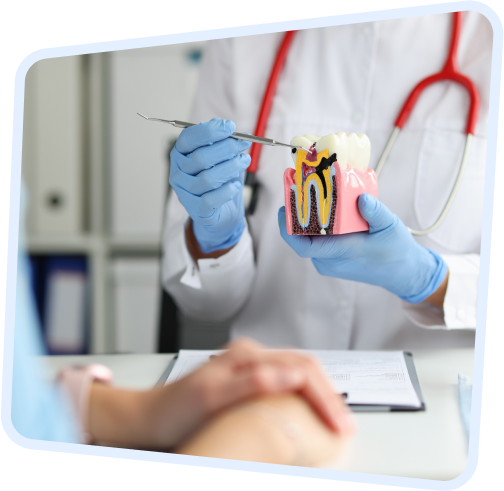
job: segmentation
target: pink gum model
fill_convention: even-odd
[[[361,171],[348,164],[347,169],[342,169],[340,163],[336,162],[332,164],[335,169],[336,193],[336,204],[332,234],[343,234],[370,230],[368,224],[361,216],[358,209],[358,198],[361,194],[368,193],[378,198],[378,184],[376,174],[372,169],[368,169]],[[293,228],[293,218],[299,224],[296,208],[294,218],[291,205],[291,197],[292,185],[295,184],[295,169],[289,167],[284,174],[284,181],[286,216],[287,231],[290,235],[294,235]],[[309,233],[299,233],[295,235],[316,235]]]

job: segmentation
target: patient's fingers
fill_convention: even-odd
[[[286,369],[281,366],[265,363],[250,366],[240,371],[233,377],[230,385],[226,389],[226,394],[224,397],[228,398],[230,402],[238,402],[244,399],[265,395],[291,392],[297,389],[302,383],[306,376],[301,370],[295,369]]]
[[[304,381],[299,388],[299,393],[308,401],[323,420],[330,428],[345,434],[352,432],[354,427],[352,418],[342,396],[335,394],[334,389],[328,380],[319,363],[313,358],[295,352],[287,351],[282,353],[277,352],[276,363],[284,365],[290,369],[294,370],[302,370],[305,375]]]
[[[297,392],[301,394],[330,428],[343,434],[352,433],[354,425],[350,413],[342,397],[334,393],[334,389],[323,372],[318,362],[314,359],[293,351],[264,350],[261,345],[251,340],[244,339],[229,343],[227,352],[215,358],[216,362],[224,366],[231,364],[228,368],[235,370],[233,389],[234,395],[230,395],[234,401],[248,397],[283,392]]]
[[[336,394],[318,362],[313,358],[295,352],[287,351],[285,352],[276,352],[277,356],[276,363],[283,365],[291,369],[301,370],[305,374],[305,378],[299,387],[298,391],[311,405],[323,420],[331,429],[344,433],[349,433],[353,431],[354,425],[350,412],[347,407],[342,396]]]
[[[216,362],[225,363],[232,363],[238,367],[247,365],[259,361],[263,356],[264,346],[249,338],[243,338],[226,344],[223,348],[228,351],[212,359]]]
[[[282,366],[277,364],[265,363],[255,363],[236,371],[221,361],[213,361],[193,374],[198,377],[197,391],[200,403],[204,411],[211,414],[228,406],[250,398],[257,397],[262,395],[293,392],[303,385],[307,374],[296,368]]]
[[[311,404],[328,426],[342,434],[346,435],[352,433],[354,429],[353,419],[341,395],[336,394],[326,378],[314,364],[313,367],[307,368],[308,378],[305,384],[301,389],[300,392]]]

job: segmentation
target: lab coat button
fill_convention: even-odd
[[[353,121],[358,122],[362,120],[362,113],[359,111],[355,111],[353,115],[352,116]]]
[[[340,308],[344,309],[348,307],[348,301],[345,299],[340,299],[339,304]]]
[[[215,263],[215,264],[210,265],[210,267],[215,269],[216,268],[220,266],[220,265],[219,263]]]
[[[466,311],[465,309],[458,309],[456,314],[458,319],[463,321],[464,320],[465,320],[467,316]]]
[[[362,31],[365,35],[369,35],[371,33],[372,29],[370,25],[364,25],[362,29]]]

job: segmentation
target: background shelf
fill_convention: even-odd
[[[201,53],[206,43],[183,44],[44,60],[39,61],[29,70],[26,80],[22,172],[28,191],[27,249],[30,254],[40,256],[83,255],[87,261],[87,316],[89,323],[89,349],[90,353],[155,352],[161,296],[160,268],[162,227],[168,187],[169,151],[180,131],[172,126],[148,124],[136,115],[137,110],[153,116],[187,119],[197,83]]]

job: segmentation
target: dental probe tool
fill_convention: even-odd
[[[275,140],[267,138],[250,135],[244,133],[234,132],[230,137],[241,140],[243,140],[271,146],[281,146],[288,147],[292,149],[301,149],[309,153],[309,150],[301,146],[295,146],[279,142]],[[185,128],[190,127],[196,124],[175,120],[166,120],[155,118],[151,118],[144,115],[140,113],[136,113],[146,120],[167,123],[175,127],[180,128]]]

